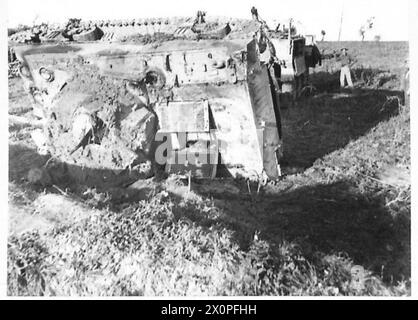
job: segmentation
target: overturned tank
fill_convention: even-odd
[[[35,114],[44,120],[44,128],[33,132],[32,136],[41,153],[48,153],[57,159],[89,184],[124,183],[150,177],[160,172],[187,174],[199,178],[215,178],[220,176],[245,177],[277,179],[280,174],[279,162],[282,150],[280,113],[277,82],[266,64],[261,59],[257,40],[177,40],[159,43],[139,44],[124,42],[73,42],[17,46],[14,51],[21,64],[20,73],[33,102]]]

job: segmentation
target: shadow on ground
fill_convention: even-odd
[[[237,240],[244,250],[248,247],[257,231],[262,238],[279,247],[284,242],[291,242],[296,243],[300,246],[303,256],[314,261],[319,255],[338,254],[348,255],[354,262],[381,275],[387,283],[395,280],[408,279],[410,275],[410,222],[409,213],[399,215],[395,217],[390,214],[382,200],[372,195],[360,194],[348,180],[328,185],[318,184],[278,194],[253,196],[240,194],[219,197],[213,200],[215,205],[221,212],[220,218],[210,219],[195,214],[195,206],[191,204],[189,208],[178,207],[178,215],[185,215],[191,219],[207,227],[221,224],[234,231]]]
[[[365,134],[380,122],[387,120],[399,112],[399,104],[402,100],[402,92],[398,91],[371,89],[356,89],[352,92],[343,92],[319,93],[312,97],[299,100],[296,106],[282,110],[282,119],[284,154],[281,164],[284,166],[285,173],[292,173],[296,171],[300,171],[312,165],[315,160],[335,150],[342,148],[350,142]],[[329,78],[334,75],[328,74]]]
[[[41,191],[45,190],[49,192],[58,193],[64,192],[68,189],[70,193],[81,195],[85,192],[94,188],[97,193],[103,192],[107,194],[107,199],[114,204],[134,202],[147,199],[150,192],[155,192],[155,186],[150,187],[147,183],[134,189],[125,188],[142,177],[136,172],[127,170],[119,171],[107,169],[91,168],[74,164],[63,163],[48,156],[40,155],[35,149],[22,144],[9,144],[9,181],[19,184],[32,191]],[[33,183],[29,183],[29,170],[40,168],[48,168],[43,172],[47,172],[46,176],[42,176]]]
[[[210,195],[201,193],[205,199],[211,198],[214,206],[221,212],[215,219],[204,215],[196,209],[196,203],[187,201],[185,206],[181,195],[169,192],[170,196],[176,204],[173,208],[175,214],[179,217],[186,217],[207,229],[212,226],[223,226],[233,231],[236,240],[245,251],[258,231],[261,238],[269,241],[272,245],[279,246],[285,241],[299,244],[303,256],[313,261],[322,255],[343,253],[356,263],[381,275],[386,282],[410,278],[410,222],[409,215],[399,215],[394,217],[389,213],[382,200],[372,195],[360,194],[348,180],[328,185],[318,184],[273,194],[245,194],[246,184],[242,183],[240,192],[233,194]],[[10,145],[9,180],[24,187],[42,191],[46,187],[28,184],[25,177],[31,167],[39,167],[46,163],[48,157],[40,156],[35,150],[22,146]],[[111,209],[117,212],[124,205],[151,197],[158,187],[145,184],[141,187],[130,189],[114,186],[100,189],[110,194]],[[112,170],[90,170],[72,165],[68,165],[74,173],[78,171],[88,175],[106,176]],[[53,182],[61,189],[69,188],[69,180],[59,176]],[[70,192],[78,195],[87,186],[73,184]],[[58,193],[57,190],[48,186],[46,191]],[[192,186],[192,190],[199,191]]]

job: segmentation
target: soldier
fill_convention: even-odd
[[[347,83],[349,88],[353,88],[353,83],[351,77],[351,73],[350,68],[354,62],[352,58],[347,53],[348,49],[346,48],[342,48],[341,51],[342,51],[342,55],[340,56],[339,60],[341,63],[340,80],[340,84],[341,88],[345,88],[345,80],[347,80]]]
[[[257,21],[259,20],[258,13],[257,9],[253,6],[251,9],[252,19]]]

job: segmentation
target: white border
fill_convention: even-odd
[[[0,297],[7,294],[7,245],[8,223],[8,84],[7,47],[7,28],[5,23],[6,19],[7,7],[6,1],[0,1],[0,59],[1,63],[0,74],[0,148],[0,203]]]
[[[417,250],[418,236],[416,228],[416,224],[417,218],[414,217],[417,207],[416,205],[417,193],[414,187],[412,189],[412,208],[411,217],[412,235],[411,239],[412,261],[411,271],[412,273],[412,297],[297,297],[293,296],[289,297],[249,297],[245,296],[223,297],[180,297],[176,296],[170,297],[50,297],[46,298],[40,297],[7,297],[6,292],[7,266],[7,244],[8,224],[7,220],[8,204],[8,151],[8,111],[8,86],[6,56],[7,48],[7,35],[6,31],[7,27],[6,23],[7,19],[7,1],[0,1],[0,37],[1,41],[0,56],[0,61],[4,62],[0,75],[1,86],[0,95],[0,112],[2,113],[0,117],[0,139],[1,143],[0,148],[0,178],[3,183],[0,184],[0,285],[0,298],[15,300],[39,300],[43,299],[54,300],[60,300],[64,299],[73,300],[93,300],[97,299],[102,300],[181,300],[221,300],[225,301],[237,299],[246,300],[300,300],[304,299],[315,300],[394,300],[417,299],[418,295],[418,275]],[[417,106],[418,106],[418,97],[414,93],[418,92],[417,84],[418,52],[417,44],[418,36],[418,2],[414,0],[409,0],[409,14],[405,14],[405,18],[409,19],[410,56],[411,78],[411,106]],[[415,107],[411,107],[411,130],[412,182],[414,182],[417,174],[416,170],[417,158],[416,138],[417,134],[416,120],[418,113]],[[175,1],[167,1],[167,6],[176,6]],[[390,5],[396,5],[394,1],[390,1]],[[195,5],[197,1],[189,1]],[[254,5],[257,6],[257,1],[254,0]],[[238,6],[240,1],[236,1]],[[203,1],[201,6],[204,7]]]

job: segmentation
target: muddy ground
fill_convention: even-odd
[[[168,196],[174,204],[173,214],[204,230],[221,227],[231,233],[229,241],[238,245],[238,251],[248,255],[256,238],[260,238],[273,248],[283,248],[284,243],[296,244],[299,255],[318,271],[332,263],[325,259],[346,259],[349,263],[348,278],[353,267],[360,267],[370,279],[381,281],[380,289],[352,291],[337,284],[329,284],[330,291],[303,291],[302,286],[282,291],[256,291],[260,294],[304,294],[408,294],[410,274],[410,192],[409,111],[403,107],[399,79],[404,69],[402,63],[407,54],[407,45],[402,43],[352,43],[343,45],[354,48],[352,53],[360,60],[355,71],[357,89],[341,92],[338,87],[337,64],[328,60],[310,76],[316,90],[313,95],[303,98],[295,105],[282,110],[284,155],[281,165],[284,175],[278,183],[261,187],[238,180],[192,181],[191,185],[175,177],[164,180],[153,178],[135,183],[127,188],[113,188],[109,190],[92,189],[82,185],[51,184],[48,177],[44,177],[45,185],[30,183],[31,175],[42,174],[32,169],[41,168],[49,161],[47,157],[39,155],[29,135],[37,124],[29,109],[30,102],[24,94],[20,78],[9,79],[9,231],[11,242],[22,241],[26,235],[34,232],[52,240],[63,226],[78,225],[79,221],[99,217],[109,210],[116,214],[144,202],[151,202],[153,197]],[[25,294],[25,285],[17,286],[10,280],[9,294]],[[45,284],[31,293],[54,294],[59,286],[50,284],[50,290],[45,290]],[[131,294],[165,294],[155,289],[127,292]],[[218,212],[214,216],[201,208],[208,202]],[[330,50],[342,44],[320,42],[320,47]],[[237,293],[254,294],[254,291],[224,291],[220,289],[214,294]],[[72,288],[70,294],[91,294],[91,291]],[[15,115],[25,115],[30,121],[22,123]],[[43,279],[60,282],[51,275],[42,275]],[[268,262],[274,271],[282,262]],[[167,293],[185,294],[196,291],[171,291]],[[10,270],[15,262],[12,258],[9,262]],[[287,257],[273,254],[273,259]],[[13,279],[14,273],[10,271],[9,278]],[[202,289],[195,292],[206,293]]]

